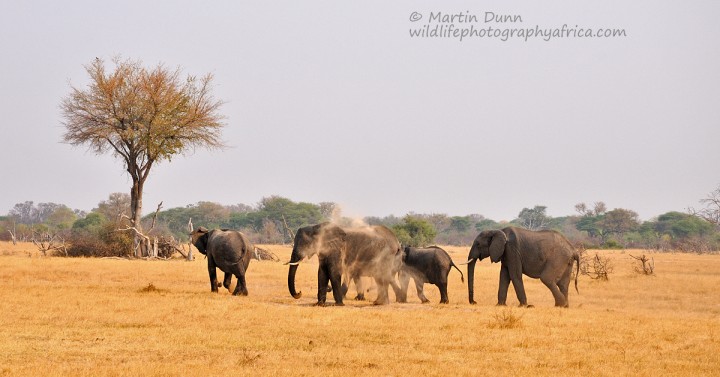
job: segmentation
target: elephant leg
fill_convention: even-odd
[[[224,276],[223,285],[226,289],[230,290],[231,283],[232,277],[232,273],[225,272]]]
[[[566,307],[570,306],[569,305],[569,284],[570,284],[573,267],[573,264],[570,264],[558,283],[558,286],[561,292],[565,296],[566,302]]]
[[[233,295],[240,295],[247,296],[248,292],[246,284],[245,273],[244,269],[241,267],[236,265],[234,268],[234,273],[237,278],[237,283]]]
[[[405,302],[406,300],[406,295],[407,294],[403,293],[407,291],[401,291],[400,287],[396,281],[393,274],[393,276],[390,280],[390,285],[392,288],[394,292],[396,298],[396,302]],[[401,296],[402,297],[405,296],[405,301],[400,301]]]
[[[447,281],[436,284],[440,291],[441,298],[440,303],[443,304],[448,304],[449,302],[447,291]]]
[[[399,276],[400,285],[400,289],[398,293],[396,293],[396,301],[401,303],[407,302],[407,294],[409,283],[410,277],[408,273],[404,271],[400,271]]]
[[[560,281],[556,282],[551,276],[550,274],[544,274],[539,278],[551,291],[555,300],[555,306],[562,307],[568,307],[567,292],[567,286],[569,283],[569,275],[566,280],[565,276],[563,276]],[[562,289],[563,283],[563,279],[565,279],[564,286],[565,287],[564,292]]]
[[[343,300],[344,296],[343,287],[341,282],[342,278],[342,274],[338,271],[328,267],[328,276],[332,287],[333,297],[335,301],[335,306],[344,306]]]
[[[416,278],[414,278],[417,294],[418,298],[420,299],[422,303],[428,303],[429,299],[424,295],[424,281],[420,279]]]
[[[519,306],[524,307],[528,307],[526,295],[522,278],[522,275],[518,276],[513,276],[510,273],[510,278],[513,284],[516,294],[517,298],[520,303]]]
[[[375,279],[377,286],[378,296],[374,303],[376,305],[385,305],[389,304],[388,287],[388,282],[381,278],[376,277]]]
[[[217,293],[218,291],[218,283],[217,276],[216,265],[213,258],[210,256],[208,256],[208,270],[211,287],[211,291]]]
[[[507,267],[503,265],[501,267],[499,281],[498,296],[498,300],[497,305],[502,306],[506,305],[507,294],[510,282],[510,276]]]
[[[355,300],[360,301],[364,301],[365,297],[363,289],[362,279],[361,276],[357,275],[353,277],[353,281],[356,287],[356,291],[357,293],[355,299]]]
[[[327,288],[329,281],[329,277],[327,271],[327,264],[321,261],[318,271],[318,292],[317,296],[318,300],[316,304],[318,306],[324,306],[326,302],[327,292]]]

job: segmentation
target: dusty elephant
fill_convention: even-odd
[[[468,284],[469,302],[474,305],[474,270],[476,261],[489,257],[492,263],[501,262],[501,266],[498,293],[498,305],[505,305],[510,282],[512,281],[520,306],[528,306],[522,278],[523,274],[533,278],[539,278],[551,291],[555,300],[555,306],[568,307],[568,289],[574,261],[578,264],[578,269],[575,276],[575,287],[577,292],[577,276],[579,271],[579,254],[562,234],[551,230],[534,231],[513,227],[508,227],[501,230],[490,230],[482,231],[473,242],[468,258]]]
[[[245,235],[238,231],[216,229],[208,231],[205,227],[200,227],[191,233],[191,241],[195,246],[199,252],[207,256],[208,266],[208,270],[212,292],[218,292],[218,284],[216,270],[218,268],[225,273],[223,281],[223,286],[229,290],[231,281],[233,275],[237,276],[237,283],[233,295],[247,295],[246,272],[255,247],[252,244]]]
[[[391,230],[383,226],[376,226],[357,228],[342,228],[334,224],[326,222],[317,225],[300,228],[295,237],[288,275],[288,286],[290,294],[296,299],[301,297],[301,293],[295,290],[295,277],[298,265],[303,260],[318,253],[318,284],[317,305],[325,305],[329,281],[336,305],[343,305],[343,299],[347,286],[343,289],[341,282],[343,275],[353,280],[362,276],[372,276],[377,284],[378,296],[374,304],[389,304],[388,285],[392,286],[397,297],[399,289],[394,277],[399,270],[402,263],[402,255],[399,242]]]
[[[404,247],[403,265],[399,273],[400,281],[401,298],[399,301],[405,302],[407,297],[407,292],[410,278],[413,278],[416,285],[417,295],[423,303],[430,302],[425,296],[423,290],[424,283],[434,284],[439,288],[441,297],[440,303],[449,303],[447,291],[448,277],[451,268],[453,267],[461,273],[461,281],[464,281],[462,271],[456,266],[447,252],[441,248],[436,246],[425,248]]]

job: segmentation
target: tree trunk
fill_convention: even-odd
[[[135,234],[135,240],[134,244],[137,245],[134,251],[135,257],[140,257],[147,256],[148,250],[146,242],[138,233],[142,233],[142,226],[141,222],[142,212],[142,195],[144,182],[137,177],[131,174],[133,180],[133,184],[131,190],[131,214],[130,218],[132,223],[131,226],[135,227],[137,231]]]

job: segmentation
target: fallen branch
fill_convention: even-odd
[[[275,254],[269,251],[256,246],[255,245],[254,251],[254,255],[255,259],[260,260],[270,260],[276,262],[280,262],[280,258]]]

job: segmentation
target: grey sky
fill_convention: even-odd
[[[181,66],[185,74],[215,74],[215,95],[227,102],[221,110],[228,117],[223,139],[233,148],[214,152],[200,151],[156,166],[145,187],[145,211],[150,211],[163,199],[166,209],[202,201],[252,204],[273,193],[299,201],[336,201],[353,216],[417,213],[482,214],[496,220],[512,220],[524,206],[546,205],[551,216],[571,215],[577,202],[605,201],[609,208],[635,209],[643,219],[693,206],[720,183],[714,164],[719,160],[720,122],[720,1],[608,1],[575,2],[551,1],[421,2],[417,1],[311,2],[158,1],[102,2],[5,2],[0,8],[0,122],[4,136],[0,156],[3,177],[0,214],[22,201],[55,202],[88,211],[112,192],[129,192],[130,181],[118,160],[60,143],[63,130],[58,104],[73,86],[85,87],[88,78],[82,67],[98,56],[109,62],[114,55],[141,60],[147,65]],[[529,40],[410,38],[409,29],[426,25],[430,12],[454,13],[467,11],[482,18],[485,11],[521,15],[523,23],[490,25],[497,27],[578,27],[626,29],[626,38]],[[409,22],[413,11],[425,16],[421,21]]]

